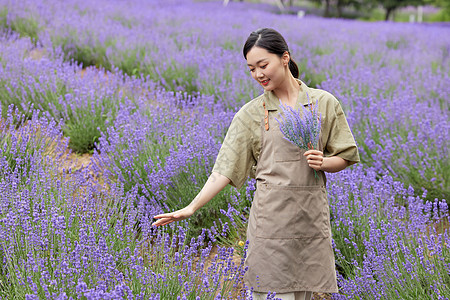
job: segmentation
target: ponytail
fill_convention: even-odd
[[[297,65],[293,59],[291,58],[288,63],[289,69],[294,78],[299,78],[299,70]]]

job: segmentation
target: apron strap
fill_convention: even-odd
[[[268,131],[269,129],[269,117],[268,110],[267,110],[265,105],[265,101],[263,101],[263,105],[265,112],[264,122],[265,126],[265,130]]]

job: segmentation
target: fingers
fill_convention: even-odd
[[[163,213],[165,214],[160,214],[153,217],[155,219],[160,219],[155,222],[151,224],[153,225],[151,226],[163,226],[175,221],[174,214],[175,213]]]
[[[308,164],[310,167],[317,171],[321,170],[321,168],[323,161],[323,154],[321,151],[317,150],[309,150],[304,153],[304,156],[306,156],[306,157]]]
[[[318,163],[322,163],[323,159],[323,157],[321,156],[310,155],[306,157],[306,158],[309,164],[310,163],[316,164]]]
[[[152,218],[156,219],[160,219],[155,222],[151,225],[159,226],[162,226],[168,224],[172,222],[177,221],[180,219],[178,214],[174,212],[170,213],[168,213],[157,215]]]
[[[317,155],[311,155],[313,154],[306,156],[306,158],[309,164],[321,164],[323,161],[323,156]]]
[[[152,218],[156,219],[160,219],[153,223],[152,222],[152,226],[163,226],[171,223],[175,221],[179,221],[184,219],[185,218],[184,215],[177,211],[177,212],[168,213],[162,214],[157,215]]]
[[[320,161],[308,161],[309,167],[310,167],[317,171],[320,171],[322,166],[322,162]]]
[[[308,161],[323,161],[323,153],[321,151],[317,150],[309,150],[305,152],[304,155]]]
[[[182,209],[174,212],[160,214],[153,217],[153,218],[158,220],[153,223],[152,222],[152,226],[163,226],[171,223],[175,221],[179,221],[183,220],[187,218],[193,214],[192,209],[188,207],[186,207]]]
[[[153,223],[152,222],[152,226],[158,227],[159,226],[163,226],[171,223],[175,221],[175,219],[167,218],[162,218],[164,219],[159,219],[159,220]]]
[[[153,218],[157,219],[164,218],[170,218],[174,216],[174,213],[166,213],[164,214],[160,214],[153,217]]]
[[[321,169],[321,163],[320,165],[318,164],[309,164],[309,168],[310,167],[315,170],[318,171],[322,170]]]
[[[320,158],[307,158],[307,161],[309,165],[320,165],[318,166],[322,165],[323,161],[323,159],[319,157]]]
[[[309,150],[305,151],[304,156],[312,155],[316,155],[323,156],[323,152],[318,150],[312,149],[313,150]]]

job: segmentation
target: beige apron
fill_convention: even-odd
[[[262,137],[261,152],[258,161],[256,172],[257,185],[250,213],[247,234],[249,245],[245,262],[248,269],[244,278],[245,284],[254,291],[283,293],[299,291],[329,292],[333,293],[338,292],[336,279],[334,255],[331,243],[331,234],[329,209],[325,186],[326,182],[325,175],[322,171],[318,172],[319,178],[315,178],[313,169],[308,166],[306,159],[303,155],[305,151],[294,145],[284,138],[275,119],[278,115],[278,111],[266,112],[266,117],[269,125],[266,131],[264,119],[261,123]],[[322,144],[318,146],[322,151]]]

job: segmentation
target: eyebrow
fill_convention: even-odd
[[[258,64],[263,61],[267,59],[268,58],[262,58],[264,59],[260,59],[260,60],[255,63]],[[252,66],[254,65],[248,64],[246,65],[251,66]]]

